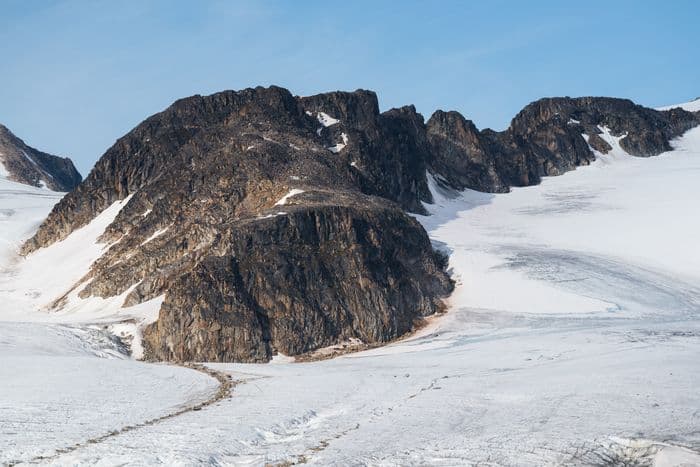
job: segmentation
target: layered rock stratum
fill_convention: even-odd
[[[429,175],[447,188],[505,192],[512,186],[536,185],[543,176],[558,175],[595,160],[595,151],[605,153],[611,148],[600,135],[604,131],[620,137],[620,145],[631,154],[647,157],[669,150],[672,139],[700,122],[700,115],[679,109],[658,112],[618,98],[556,98],[539,100],[520,111],[506,131],[479,130],[459,113],[438,111],[426,122],[412,105],[380,113],[376,94],[363,90],[298,97],[279,87],[258,88],[185,98],[141,123],[106,152],[86,179],[58,203],[34,236],[22,247],[25,254],[53,244],[85,225],[116,201],[129,199],[100,239],[109,246],[75,288],[82,298],[125,295],[125,307],[164,296],[157,320],[142,329],[146,358],[161,360],[236,361],[267,361],[277,353],[295,355],[355,338],[369,344],[389,341],[410,331],[422,318],[440,310],[453,285],[446,272],[446,258],[432,248],[424,228],[407,212],[426,214],[424,203],[432,202]]]
[[[70,159],[56,156],[40,151],[29,146],[22,140],[13,134],[7,127],[0,125],[0,170],[5,172],[4,176],[11,180],[21,183],[38,187],[44,187],[55,191],[66,192],[72,190],[81,182],[82,178]]]

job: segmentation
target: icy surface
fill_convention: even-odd
[[[340,152],[343,149],[347,146],[348,140],[347,134],[343,132],[342,134],[341,132],[341,140],[342,142],[335,144],[335,145],[328,148],[331,152],[336,153]]]
[[[0,465],[13,461],[27,461],[41,455],[53,455],[55,450],[68,447],[124,427],[171,413],[185,404],[205,400],[216,390],[216,381],[201,373],[178,367],[147,364],[130,360],[109,334],[101,329],[32,323],[0,322],[0,445]]]
[[[691,101],[686,103],[667,106],[659,108],[658,110],[668,110],[674,108],[681,108],[688,111],[692,112],[696,112],[700,111],[700,98]]]
[[[4,165],[2,158],[0,158],[0,178],[6,178],[9,176],[9,172]],[[1,153],[0,152],[0,156],[2,156],[5,154]]]
[[[700,460],[700,362],[700,250],[697,246],[700,157],[700,129],[692,130],[674,143],[675,151],[652,158],[632,158],[602,129],[614,149],[591,165],[507,194],[453,193],[429,177],[436,204],[427,206],[432,215],[420,218],[436,247],[451,254],[449,267],[457,284],[446,315],[434,318],[411,338],[381,348],[318,362],[294,363],[279,355],[271,365],[211,364],[238,380],[232,399],[84,447],[56,459],[56,464],[100,465],[259,465],[282,462],[305,462],[311,465],[601,465],[606,459],[609,465],[697,465]],[[107,402],[100,406],[109,409],[108,417],[82,418],[75,425],[30,424],[1,437],[34,452],[51,447],[54,439],[93,433],[125,416]],[[187,384],[174,379],[148,394],[115,389],[110,397],[125,403],[160,405],[164,392]],[[28,387],[37,382],[33,377],[4,398],[3,418],[21,413]],[[80,390],[61,385],[71,405],[98,412],[93,399]],[[144,364],[144,374],[130,377],[147,387],[157,376]],[[22,379],[22,368],[5,374],[6,390]],[[35,328],[29,341],[40,348],[47,339]],[[39,402],[62,407],[47,394]],[[136,363],[90,356],[93,361]],[[101,353],[112,354],[103,344],[95,344]],[[0,329],[0,339],[17,332]]]
[[[16,253],[21,245],[22,240],[32,235],[35,230],[44,219],[54,204],[61,198],[64,194],[14,182],[7,179],[0,173],[0,271],[5,270],[11,262],[17,259]],[[2,285],[0,285],[0,293],[4,301],[5,297]]]

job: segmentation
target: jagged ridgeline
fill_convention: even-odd
[[[544,175],[557,175],[594,160],[592,148],[603,153],[610,149],[599,134],[625,135],[620,145],[633,155],[652,156],[670,149],[669,141],[700,122],[698,115],[678,109],[662,112],[644,108],[626,100],[602,98],[545,99],[527,106],[504,132],[481,131],[458,113],[437,111],[426,124],[412,105],[380,113],[376,95],[370,91],[338,92],[297,98],[283,88],[257,88],[182,99],[137,126],[104,154],[87,178],[57,205],[32,239],[23,246],[25,254],[50,245],[89,222],[114,202],[129,199],[100,239],[110,246],[81,282],[80,297],[111,297],[127,292],[125,306],[165,295],[157,320],[142,331],[147,358],[167,360],[232,361],[267,361],[277,351],[291,356],[354,338],[370,343],[384,342],[409,332],[418,320],[441,309],[442,301],[452,289],[444,257],[434,251],[422,226],[406,212],[426,214],[423,203],[431,203],[428,174],[450,188],[497,192],[537,183]]]
[[[38,187],[44,187],[56,191],[69,191],[79,184],[82,178],[69,158],[60,157],[45,153],[27,145],[24,141],[17,137],[7,128],[0,124],[0,174],[16,182]]]

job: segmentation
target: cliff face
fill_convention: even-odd
[[[370,91],[359,90],[352,93],[336,92],[300,98],[301,105],[313,116],[331,115],[340,121],[325,127],[322,123],[317,130],[330,147],[343,142],[343,134],[349,142],[343,148],[343,155],[352,168],[351,174],[353,182],[364,193],[383,197],[396,202],[411,212],[426,213],[421,201],[430,201],[431,197],[425,177],[430,150],[422,116],[411,106],[390,110],[380,114],[376,95]]]
[[[104,155],[83,183],[57,205],[35,236],[25,245],[25,252],[47,246],[85,224],[115,201],[132,196],[101,238],[111,246],[82,281],[80,296],[112,297],[128,290],[125,306],[166,295],[157,322],[143,330],[147,358],[172,360],[267,361],[276,351],[293,355],[355,337],[370,344],[390,340],[410,330],[416,320],[439,310],[452,285],[445,272],[445,259],[433,251],[424,229],[392,200],[421,208],[414,182],[405,180],[404,171],[425,181],[424,158],[415,163],[400,152],[407,137],[379,143],[382,134],[388,134],[385,121],[400,121],[404,117],[380,116],[373,93],[350,93],[337,98],[338,108],[322,101],[314,104],[275,87],[184,99],[135,128]],[[380,177],[383,166],[389,169],[387,180]]]
[[[453,287],[445,271],[446,259],[433,251],[424,228],[404,211],[425,212],[422,203],[431,201],[426,174],[431,171],[439,181],[456,189],[472,188],[487,191],[507,191],[510,186],[537,183],[543,175],[557,175],[595,159],[590,145],[605,153],[607,143],[597,136],[603,128],[623,137],[622,146],[647,157],[668,149],[670,139],[698,123],[698,115],[680,110],[658,112],[621,100],[596,98],[539,100],[524,109],[505,132],[481,131],[457,112],[436,112],[426,124],[412,106],[379,113],[376,95],[370,91],[338,92],[297,98],[282,88],[270,87],[186,98],[144,121],[108,150],[85,180],[58,204],[33,238],[24,245],[24,254],[51,245],[87,223],[115,201],[130,198],[101,237],[109,246],[79,285],[81,297],[112,297],[126,292],[125,306],[165,295],[157,321],[142,330],[147,358],[165,360],[266,361],[278,351],[291,356],[356,337],[367,343],[384,342],[408,332],[419,318],[437,311]]]
[[[0,165],[6,170],[8,179],[21,183],[38,187],[45,187],[55,191],[69,191],[79,184],[82,178],[69,158],[62,158],[39,151],[27,145],[4,126],[0,124]]]
[[[481,133],[471,121],[467,120],[457,112],[445,112],[437,110],[427,123],[427,135],[433,149],[430,165],[431,171],[442,176],[444,181],[452,187],[461,190],[468,188],[492,192],[507,192],[514,178],[507,175],[504,165],[508,162],[515,164],[515,155],[507,153],[506,149],[497,137],[490,139],[488,134]]]
[[[415,320],[439,310],[440,304],[436,299],[449,291],[450,284],[441,269],[445,266],[436,256],[417,222],[396,209],[376,200],[354,196],[329,206],[325,201],[311,201],[288,209],[286,214],[262,220],[247,220],[232,226],[222,237],[220,247],[228,251],[226,255],[210,255],[175,281],[168,294],[157,322],[146,328],[144,338],[147,354],[154,358],[168,360],[186,360],[267,361],[275,350],[292,356],[355,337],[368,343],[388,341],[411,330]]]

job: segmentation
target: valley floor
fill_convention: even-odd
[[[450,251],[450,267],[457,284],[447,315],[434,318],[417,336],[380,348],[319,362],[290,363],[281,358],[268,365],[210,364],[238,382],[230,399],[42,461],[54,465],[257,465],[294,462],[315,465],[612,465],[626,461],[633,465],[700,465],[700,250],[697,246],[700,161],[700,128],[676,141],[677,150],[648,160],[613,152],[587,167],[508,194],[448,193],[432,183],[437,203],[428,207],[433,215],[420,218],[437,247]],[[108,335],[91,326],[70,325],[22,322],[16,310],[0,310],[0,462],[25,461],[109,432],[208,398],[216,389],[216,381],[193,370],[127,360]]]

